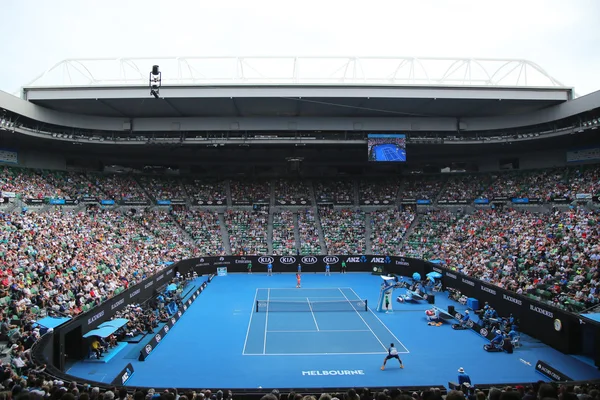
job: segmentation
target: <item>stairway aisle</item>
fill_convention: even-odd
[[[232,250],[230,245],[229,234],[225,220],[224,213],[219,211],[218,216],[219,220],[223,246],[227,255],[232,255]]]
[[[372,230],[371,221],[371,212],[365,212],[365,249],[362,254],[373,254],[371,244],[371,236]]]

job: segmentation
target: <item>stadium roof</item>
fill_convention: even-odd
[[[175,57],[171,58],[138,58],[67,60],[60,62],[23,88],[22,96],[28,101],[50,109],[71,113],[109,117],[143,118],[160,117],[478,117],[516,115],[540,110],[572,99],[573,92],[548,74],[536,64],[526,60],[453,58],[317,57]],[[162,73],[162,85],[159,101],[150,97],[148,88],[151,65],[159,65]]]
[[[58,63],[25,86],[84,86],[147,85],[149,73],[153,65],[159,65],[163,74],[163,84],[169,85],[284,84],[313,85],[317,84],[366,85],[431,85],[537,87],[561,87],[565,86],[546,72],[542,67],[528,60],[518,59],[404,57],[302,57],[298,56],[280,57],[171,57],[68,59]]]

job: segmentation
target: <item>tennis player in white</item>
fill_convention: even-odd
[[[388,354],[384,360],[381,370],[384,370],[387,362],[390,359],[394,359],[394,358],[398,360],[400,364],[400,368],[402,369],[404,368],[402,360],[400,359],[398,350],[395,348],[394,343],[391,343],[389,348],[388,350]]]

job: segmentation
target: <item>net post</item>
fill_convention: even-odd
[[[366,298],[364,302],[365,304],[365,311],[368,311],[368,301]]]
[[[257,312],[258,314],[259,310],[259,302],[260,301],[256,300],[255,307],[255,312]]]

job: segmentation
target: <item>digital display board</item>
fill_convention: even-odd
[[[372,133],[368,135],[368,160],[375,162],[406,162],[406,136],[403,134],[378,134]]]

